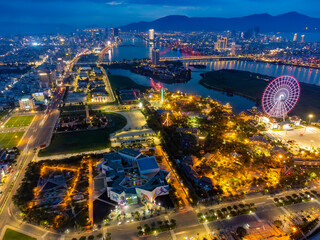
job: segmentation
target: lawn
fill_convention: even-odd
[[[133,88],[138,89],[142,91],[146,90],[148,87],[143,86],[136,83],[134,81],[127,77],[119,75],[110,75],[108,76],[112,89],[115,90],[122,88]]]
[[[21,116],[14,116],[9,119],[6,123],[5,126],[7,128],[16,127],[20,127],[29,126],[33,119],[34,119],[34,115],[25,115]]]
[[[8,133],[0,133],[0,144],[1,148],[9,148],[16,147],[21,139],[24,133],[25,132],[10,132]]]
[[[9,228],[7,228],[7,229],[2,240],[36,240],[36,238],[31,237],[22,233],[15,231]]]
[[[108,113],[109,116],[111,116],[113,125],[104,129],[79,131],[75,132],[55,133],[52,138],[51,142],[49,146],[39,151],[39,157],[55,155],[62,154],[75,153],[89,151],[99,150],[104,149],[110,146],[109,134],[114,132],[122,128],[126,125],[127,121],[122,115],[113,113]]]

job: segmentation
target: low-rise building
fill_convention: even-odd
[[[142,154],[139,150],[124,149],[116,153],[108,153],[104,155],[104,162],[98,165],[101,170],[106,176],[106,180],[108,197],[119,204],[124,205],[147,201],[148,202],[154,202],[158,196],[169,194],[169,187],[168,180],[170,172],[169,171],[161,170],[154,156],[150,157]]]
[[[108,94],[103,92],[96,92],[92,94],[92,102],[104,103],[108,101]]]
[[[35,109],[35,102],[33,98],[26,96],[22,98],[19,101],[19,106],[21,111],[30,111],[34,109]]]

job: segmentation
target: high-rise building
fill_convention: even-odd
[[[231,47],[231,55],[236,55],[239,51],[240,49],[241,51],[241,46],[236,44],[235,42],[232,42]]]
[[[117,28],[113,28],[112,27],[111,32],[112,37],[118,37],[119,35],[119,29]]]
[[[50,84],[49,74],[46,72],[39,72],[39,81],[40,89],[48,89]]]
[[[227,37],[225,37],[219,36],[216,43],[215,44],[215,50],[220,51],[226,51],[227,45]]]
[[[152,64],[155,65],[159,65],[160,61],[160,54],[159,49],[153,48],[152,51]]]
[[[56,79],[56,75],[55,71],[51,70],[40,70],[39,73],[38,78],[39,76],[39,83],[40,89],[48,89],[52,87],[55,83]]]
[[[306,35],[301,35],[301,43],[305,42],[304,38],[305,36]]]
[[[64,65],[63,59],[62,58],[58,58],[57,61],[57,67],[56,68],[58,72],[62,73]]]
[[[297,33],[295,33],[293,39],[294,42],[297,41]]]
[[[149,29],[149,40],[152,41],[154,40],[154,29]]]

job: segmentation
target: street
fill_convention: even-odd
[[[24,135],[18,147],[21,151],[21,155],[18,157],[16,166],[13,167],[13,174],[11,174],[7,180],[6,185],[0,199],[0,229],[4,230],[6,225],[12,226],[18,228],[20,231],[28,233],[30,235],[39,237],[47,232],[39,227],[26,223],[22,223],[18,220],[17,220],[15,215],[20,214],[17,208],[13,205],[12,198],[20,183],[24,177],[27,165],[34,159],[36,153],[35,148],[39,148],[41,145],[48,144],[51,138],[52,132],[59,115],[58,107],[64,93],[64,89],[60,88],[54,94],[53,99],[46,112],[44,113],[40,113],[36,115],[33,121]]]

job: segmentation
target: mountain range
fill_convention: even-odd
[[[118,27],[124,32],[129,31],[145,31],[152,28],[156,31],[216,31],[233,30],[244,31],[254,27],[260,27],[260,32],[292,32],[315,31],[320,31],[320,18],[314,18],[295,12],[290,12],[281,15],[273,16],[269,14],[257,14],[241,17],[230,18],[210,17],[189,17],[181,15],[171,15],[148,22],[144,21],[130,24]]]
[[[180,15],[171,15],[154,20],[149,22],[143,21],[118,27],[124,32],[129,31],[146,31],[152,28],[156,31],[218,31],[231,30],[246,31],[250,28],[259,27],[261,32],[294,32],[315,31],[320,32],[320,18],[314,18],[295,12],[291,12],[280,15],[274,16],[268,14],[257,14],[241,17],[228,18],[212,17],[191,17]],[[0,34],[10,35],[11,34],[39,34],[66,33],[74,31],[76,27],[70,25],[64,24],[21,23],[17,22],[0,22]],[[105,24],[107,27],[108,23]]]

